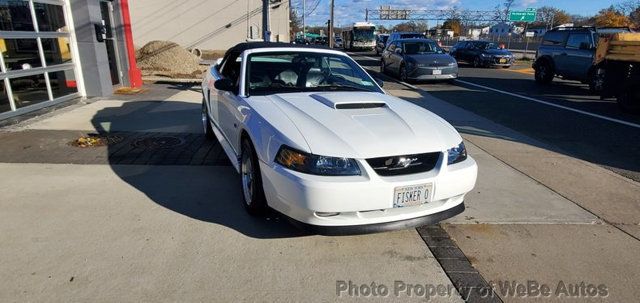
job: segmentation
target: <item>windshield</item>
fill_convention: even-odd
[[[354,41],[362,42],[366,42],[373,41],[375,40],[374,29],[375,28],[355,28],[353,29]]]
[[[414,42],[403,42],[403,47],[404,53],[408,55],[417,54],[441,53],[443,53],[442,49],[437,46],[435,42],[419,41]]]
[[[353,91],[382,92],[371,77],[351,59],[347,56],[336,54],[292,51],[290,52],[274,52],[253,54],[249,56],[247,71],[247,90],[250,95],[267,95],[279,93],[296,92],[341,91]]]

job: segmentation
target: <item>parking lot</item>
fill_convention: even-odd
[[[525,285],[531,281],[550,286],[552,293],[541,298],[553,301],[571,298],[633,302],[638,295],[640,220],[639,117],[621,113],[613,102],[588,95],[585,86],[559,80],[547,88],[535,85],[527,62],[508,69],[476,69],[462,66],[459,80],[452,83],[402,83],[378,73],[377,57],[360,53],[352,56],[375,76],[384,78],[386,92],[435,112],[457,128],[479,166],[478,184],[466,199],[467,211],[438,225],[370,235],[331,237],[308,234],[295,228],[275,212],[261,219],[244,213],[238,177],[218,144],[205,140],[200,127],[201,94],[197,86],[150,84],[143,94],[93,99],[5,128],[1,131],[0,172],[4,181],[0,184],[0,277],[0,301],[271,301],[308,302],[373,300],[386,301],[484,302],[531,300],[497,286],[505,281]],[[68,144],[79,136],[97,132],[112,134],[115,144],[83,149]],[[607,292],[573,291],[581,285],[603,287]],[[387,295],[371,293],[372,283],[388,287]],[[443,293],[426,291],[432,286],[452,289]],[[572,291],[562,291],[560,283]]]

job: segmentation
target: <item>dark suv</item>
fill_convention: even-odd
[[[507,50],[500,48],[496,43],[484,41],[460,41],[451,48],[450,53],[457,61],[464,61],[472,64],[476,68],[481,67],[494,66],[499,67],[508,68],[514,63],[514,57],[512,53]]]
[[[566,27],[552,29],[546,33],[536,54],[536,59],[533,65],[535,72],[535,78],[536,82],[546,84],[550,83],[556,75],[568,80],[575,80],[589,84],[590,89],[594,92],[598,91],[601,87],[601,81],[600,81],[593,64],[597,42],[600,36],[620,32],[629,31],[629,28],[607,28],[597,29],[594,27]]]

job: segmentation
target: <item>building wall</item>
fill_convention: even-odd
[[[250,38],[261,39],[262,17],[261,11],[262,0],[137,0],[130,1],[130,5],[134,42],[136,47],[141,47],[149,41],[158,40],[166,40],[175,42],[186,48],[195,48],[215,50],[227,49]],[[280,6],[271,10],[271,40],[289,42],[289,0],[282,0]]]

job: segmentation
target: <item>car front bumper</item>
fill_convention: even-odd
[[[407,74],[407,78],[413,80],[447,80],[456,79],[458,76],[458,67],[452,67],[446,66],[444,67],[418,67],[411,71]],[[434,70],[439,70],[441,74],[434,74]]]
[[[388,177],[378,176],[370,167],[361,165],[364,173],[360,176],[330,177],[305,174],[289,170],[277,164],[269,165],[261,161],[262,182],[269,206],[294,220],[293,222],[324,234],[333,234],[363,233],[410,227],[419,224],[434,223],[460,213],[464,208],[463,203],[465,196],[475,185],[477,174],[477,165],[473,158],[469,157],[465,161],[449,166],[444,165],[441,159],[434,169],[428,172],[416,174]],[[423,184],[432,184],[433,188],[430,202],[415,206],[396,208],[392,207],[395,187]]]

